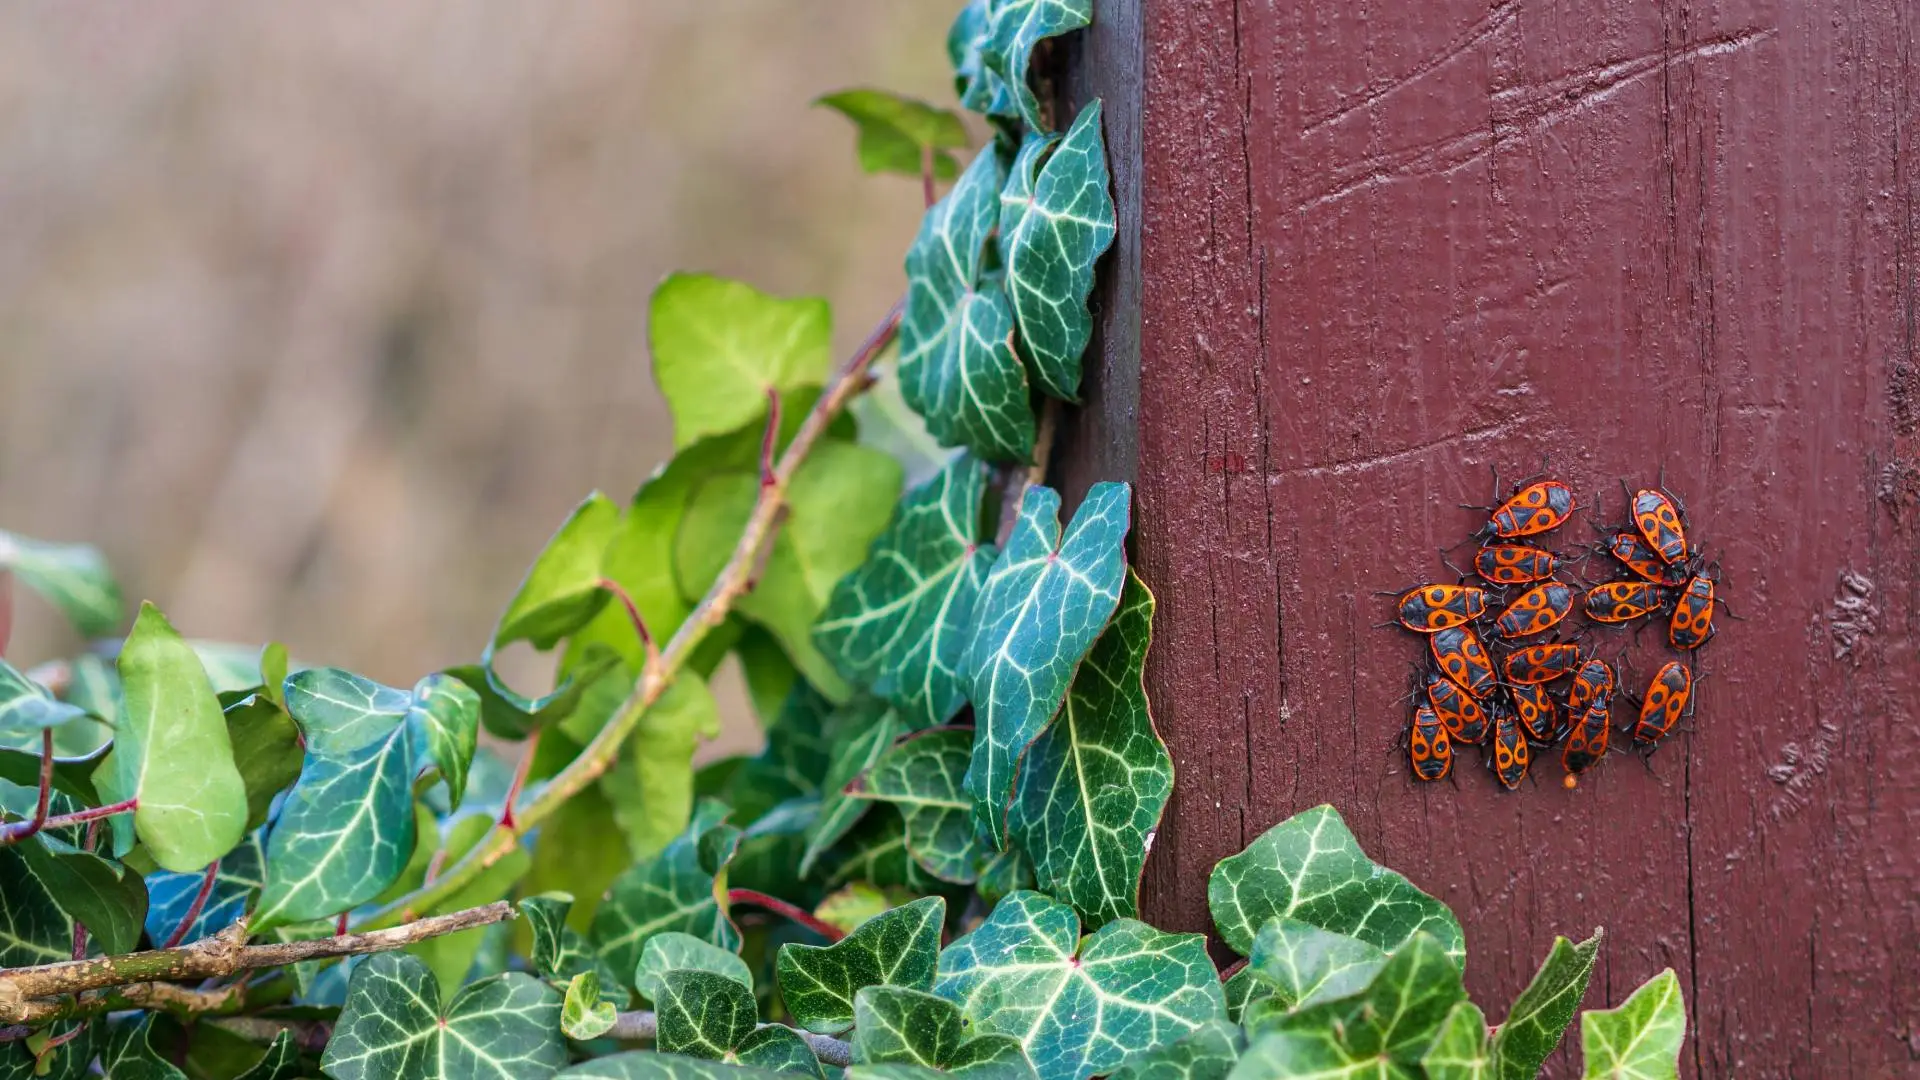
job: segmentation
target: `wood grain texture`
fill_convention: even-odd
[[[1066,427],[1056,475],[1072,493],[1098,477],[1136,480],[1135,563],[1160,599],[1149,691],[1179,771],[1175,795],[1147,868],[1146,915],[1169,929],[1206,929],[1205,880],[1214,863],[1293,811],[1331,801],[1373,854],[1456,907],[1469,932],[1469,988],[1496,1021],[1558,933],[1609,930],[1588,1007],[1614,1003],[1663,966],[1678,969],[1695,1024],[1683,1058],[1689,1076],[1897,1077],[1920,1071],[1920,656],[1920,363],[1915,344],[1920,13],[1901,0],[1683,3],[1447,0],[1114,0],[1097,4],[1096,30],[1065,49],[1067,98],[1106,97],[1120,217],[1118,251],[1103,273],[1088,409]],[[1592,536],[1586,520],[1620,517],[1619,483],[1668,479],[1724,573],[1723,592],[1740,616],[1701,654],[1698,720],[1645,767],[1619,754],[1568,793],[1554,759],[1518,794],[1502,793],[1468,753],[1457,785],[1415,786],[1395,745],[1417,642],[1386,628],[1386,590],[1446,575],[1435,550],[1459,542],[1484,519],[1456,504],[1486,500],[1490,464],[1517,478],[1551,454],[1554,472],[1607,512],[1579,514],[1562,545]],[[1642,688],[1661,658],[1652,634],[1603,638]]]

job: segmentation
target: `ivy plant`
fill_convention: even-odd
[[[91,644],[79,655],[21,668],[0,660],[0,1077],[113,1075],[204,1080],[848,1077],[852,1080],[1349,1077],[1518,1080],[1539,1074],[1585,1000],[1602,937],[1560,940],[1496,1026],[1465,992],[1466,941],[1456,916],[1412,881],[1371,861],[1332,806],[1304,809],[1217,866],[1210,881],[1211,943],[1241,958],[1218,968],[1208,935],[1142,922],[1141,874],[1175,786],[1175,763],[1155,729],[1145,677],[1155,618],[1151,584],[1127,566],[1130,488],[1099,482],[1072,504],[1041,482],[1057,415],[1077,400],[1093,325],[1087,302],[1116,228],[1099,101],[1063,115],[1034,71],[1050,40],[1089,25],[1089,0],[972,0],[948,37],[957,98],[984,121],[874,89],[820,99],[853,122],[863,169],[918,176],[929,206],[904,259],[903,295],[849,360],[834,361],[830,305],[708,275],[674,274],[651,297],[651,365],[673,421],[675,454],[626,501],[591,492],[558,526],[467,662],[395,685],[263,647],[188,638],[149,602],[132,611],[97,549],[0,532],[0,652],[16,583],[61,611]],[[1685,1024],[1679,983],[1666,971],[1617,1006],[1580,1018],[1588,1077],[1674,1077]],[[709,680],[730,657],[744,673],[764,749],[695,766],[721,719]],[[553,657],[550,686],[509,687],[492,658],[518,642]],[[920,431],[886,430],[887,412],[848,407],[875,389],[906,402]],[[925,470],[886,449],[932,443],[948,455]]]

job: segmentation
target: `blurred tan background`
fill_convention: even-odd
[[[849,349],[895,297],[920,208],[917,183],[858,171],[850,124],[808,103],[834,88],[873,84],[952,104],[942,39],[956,5],[945,0],[578,0],[353,0],[314,5],[149,0],[137,5],[10,4],[0,9],[0,529],[103,546],[130,597],[154,599],[192,637],[288,641],[296,655],[398,683],[476,655],[526,565],[576,501],[596,486],[623,499],[670,449],[670,431],[645,361],[645,306],[650,289],[671,269],[707,270],[835,302],[837,339]],[[10,658],[28,664],[74,645],[44,607],[24,597]]]

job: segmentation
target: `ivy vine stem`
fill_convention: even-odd
[[[870,385],[867,369],[894,340],[901,322],[905,302],[897,300],[820,396],[763,484],[736,548],[708,591],[656,656],[650,656],[628,698],[581,752],[514,812],[511,824],[499,823],[473,849],[429,883],[371,913],[357,924],[364,929],[392,926],[451,897],[517,848],[519,833],[537,825],[606,772],[648,708],[659,699],[709,632],[723,623],[736,601],[750,590],[754,571],[787,512],[787,494],[793,477],[831,423],[855,396]]]
[[[838,927],[824,921],[796,905],[758,891],[745,889],[731,889],[728,894],[728,905],[750,904],[782,916],[820,935],[830,942],[836,942],[845,937],[845,932]]]

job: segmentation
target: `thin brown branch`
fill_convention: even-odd
[[[823,392],[778,460],[771,485],[763,487],[731,557],[697,606],[682,623],[654,662],[643,670],[628,698],[587,746],[514,815],[519,829],[531,829],[610,769],[623,744],[648,708],[661,696],[708,633],[724,623],[735,602],[746,592],[751,573],[787,511],[787,488],[807,456],[851,398],[869,385],[868,368],[893,340],[902,319],[902,303],[897,302]],[[433,882],[389,903],[361,922],[366,927],[392,926],[410,913],[445,901],[518,846],[516,830],[497,827]]]
[[[200,993],[166,983],[214,978],[249,970],[277,967],[300,961],[395,950],[429,938],[515,918],[513,905],[503,902],[422,919],[402,927],[310,940],[247,946],[244,920],[217,934],[179,947],[0,971],[0,1023],[16,1023],[34,1018],[36,1006],[53,1004],[34,1000],[108,988],[150,983],[167,988],[141,991],[164,998],[176,998],[183,993]],[[216,993],[232,993],[231,987]]]
[[[606,1037],[621,1041],[641,1041],[655,1039],[658,1030],[657,1015],[650,1010],[619,1013],[613,1027],[606,1033]],[[845,1041],[799,1029],[791,1029],[806,1043],[821,1063],[839,1068],[851,1065],[851,1045]],[[764,1023],[757,1026],[761,1028],[786,1026]]]
[[[924,206],[930,209],[938,201],[935,170],[935,152],[931,144],[924,144],[921,148],[921,174],[923,189]]]
[[[39,999],[27,1002],[21,1018],[28,1025],[39,1027],[64,1020],[81,1019],[106,1013],[142,1009],[163,1010],[182,1016],[220,1015],[238,1010],[245,1002],[244,983],[208,990],[197,990],[171,983],[155,982],[128,985],[106,990],[96,990],[73,996]]]

